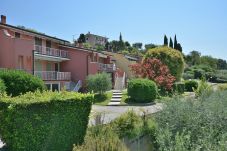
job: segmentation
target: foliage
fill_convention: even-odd
[[[166,35],[164,35],[164,46],[168,46],[168,39]]]
[[[130,98],[132,100],[136,102],[143,103],[155,101],[153,100],[156,99],[157,95],[157,88],[156,84],[152,81],[147,79],[133,79],[128,82],[128,95]]]
[[[4,93],[6,89],[6,87],[3,80],[0,79],[0,94]]]
[[[86,38],[84,34],[80,34],[80,35],[77,41],[79,43],[85,43],[86,42]]]
[[[138,49],[142,49],[142,45],[144,45],[140,42],[139,42],[132,44],[133,47]]]
[[[160,60],[156,59],[145,59],[141,62],[143,63],[139,63],[131,65],[130,66],[130,67],[133,73],[138,77],[143,78],[147,78],[156,82],[156,83],[160,88],[168,91],[172,90],[172,86],[175,80],[175,79],[169,72],[169,70],[167,66],[163,64]]]
[[[186,81],[185,82],[185,91],[189,92],[193,92],[193,88],[194,89],[196,90],[198,87],[198,82],[194,80],[188,80]]]
[[[186,56],[186,60],[185,58],[187,64],[191,66],[194,65],[199,65],[201,62],[201,58],[200,60],[201,54],[201,53],[197,51],[193,50],[194,51],[190,52],[190,54]]]
[[[148,44],[145,44],[145,49],[147,50],[158,47],[159,46],[152,43]]]
[[[179,94],[183,94],[185,89],[185,84],[181,82],[177,82],[173,84],[175,85],[173,87],[175,92]]]
[[[218,59],[217,62],[217,67],[220,71],[221,70],[227,69],[227,64],[226,60],[220,59]]]
[[[83,43],[83,47],[88,49],[92,48],[91,44],[87,43]]]
[[[81,94],[73,92],[66,92],[64,91],[59,93],[57,92],[42,92],[44,93],[37,92],[33,93],[29,92],[24,95],[12,98],[8,97],[4,98],[0,98],[0,116],[1,122],[0,126],[1,136],[2,140],[6,143],[9,150],[18,151],[36,151],[40,150],[45,151],[55,150],[53,151],[71,150],[74,143],[76,144],[80,144],[83,142],[87,127],[88,123],[91,106],[93,99],[93,95],[89,94]]]
[[[23,71],[11,70],[1,70],[0,73],[0,77],[4,82],[6,87],[6,91],[8,95],[17,96],[21,94],[23,94],[30,91],[33,92],[37,90],[39,90],[41,91],[45,89],[45,85],[43,81],[39,78],[32,75]]]
[[[87,78],[87,87],[89,92],[92,92],[102,94],[106,91],[110,90],[112,88],[112,84],[110,75],[104,72],[103,73],[99,73],[94,75],[89,75]]]
[[[211,94],[212,89],[210,85],[209,85],[204,77],[200,80],[199,85],[197,89],[195,89],[195,93],[197,97],[202,95],[204,93],[208,94],[208,96],[210,92]]]
[[[95,94],[94,97],[94,102],[92,103],[99,105],[108,105],[108,104],[110,101],[112,97],[112,93],[113,92],[109,91],[103,94]]]
[[[190,72],[186,72],[184,73],[183,74],[183,79],[185,80],[194,79],[194,73]]]
[[[167,65],[170,71],[171,75],[173,75],[176,79],[178,82],[181,79],[184,68],[184,60],[182,54],[180,52],[168,47],[156,47],[158,48],[151,49],[147,52],[145,58],[155,58],[160,60],[163,64]]]
[[[111,123],[113,125],[113,129],[115,133],[116,132],[120,138],[126,137],[131,138],[132,138],[139,135],[142,132],[143,122],[140,116],[139,116],[132,110],[130,110],[122,115]]]
[[[155,116],[155,121],[158,126],[156,127],[155,134],[153,131],[151,134],[155,139],[151,141],[156,142],[156,150],[205,150],[227,150],[227,118],[226,120],[227,112],[227,100],[226,102],[227,95],[226,91],[219,92],[213,93],[210,97],[202,98],[197,101],[189,101],[177,99],[174,99],[168,102],[167,105],[162,112],[158,112]]]
[[[219,84],[218,86],[218,90],[222,91],[227,90],[227,84]]]
[[[169,47],[173,48],[173,42],[171,36],[170,38]]]
[[[104,51],[105,49],[106,48],[102,45],[99,44],[95,46],[97,51]]]
[[[127,147],[124,144],[118,137],[118,135],[112,130],[110,126],[102,126],[104,127],[100,127],[90,128],[85,138],[85,142],[80,146],[74,146],[73,151],[128,151]]]
[[[199,59],[201,60],[201,64],[211,67],[213,69],[217,69],[217,59],[210,56],[203,56]]]

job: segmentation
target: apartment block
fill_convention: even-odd
[[[59,90],[63,88],[72,91],[77,91],[81,86],[85,84],[86,77],[91,74],[95,74],[101,72],[106,72],[110,74],[114,83],[115,72],[116,70],[115,64],[112,61],[112,57],[108,55],[88,49],[77,47],[66,40],[61,39],[41,33],[32,31],[27,29],[7,24],[6,16],[1,15],[0,30],[0,68],[23,70],[29,73],[39,77],[43,80],[49,89],[54,90]]]

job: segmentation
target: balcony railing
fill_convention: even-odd
[[[115,64],[107,64],[99,63],[99,70],[102,71],[112,72],[116,70],[116,68]]]
[[[39,77],[43,80],[71,80],[71,72],[64,72],[48,71],[34,71],[34,75],[38,76]]]
[[[36,45],[34,45],[34,49],[36,52],[38,54],[51,56],[63,58],[69,58],[68,52],[63,50],[56,49],[42,46]]]

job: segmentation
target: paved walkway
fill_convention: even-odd
[[[89,125],[96,125],[98,119],[98,123],[100,123],[105,124],[110,122],[124,113],[130,110],[132,110],[139,114],[139,115],[143,115],[143,112],[146,112],[146,114],[150,114],[155,113],[161,110],[162,110],[162,105],[161,103],[157,103],[152,105],[146,106],[102,106],[94,105],[92,106],[92,110],[90,118]],[[100,116],[96,117],[98,116],[96,115],[102,115]]]

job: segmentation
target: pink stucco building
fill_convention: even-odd
[[[111,56],[98,52],[73,45],[68,41],[54,37],[41,33],[36,32],[19,27],[13,26],[6,23],[6,17],[1,14],[0,31],[0,68],[15,69],[25,70],[30,73],[43,79],[49,89],[54,90],[59,90],[64,87],[69,90],[73,90],[78,82],[81,81],[84,85],[86,77],[90,74],[95,74],[99,72],[106,72],[110,74],[114,83],[115,64],[112,61]]]

